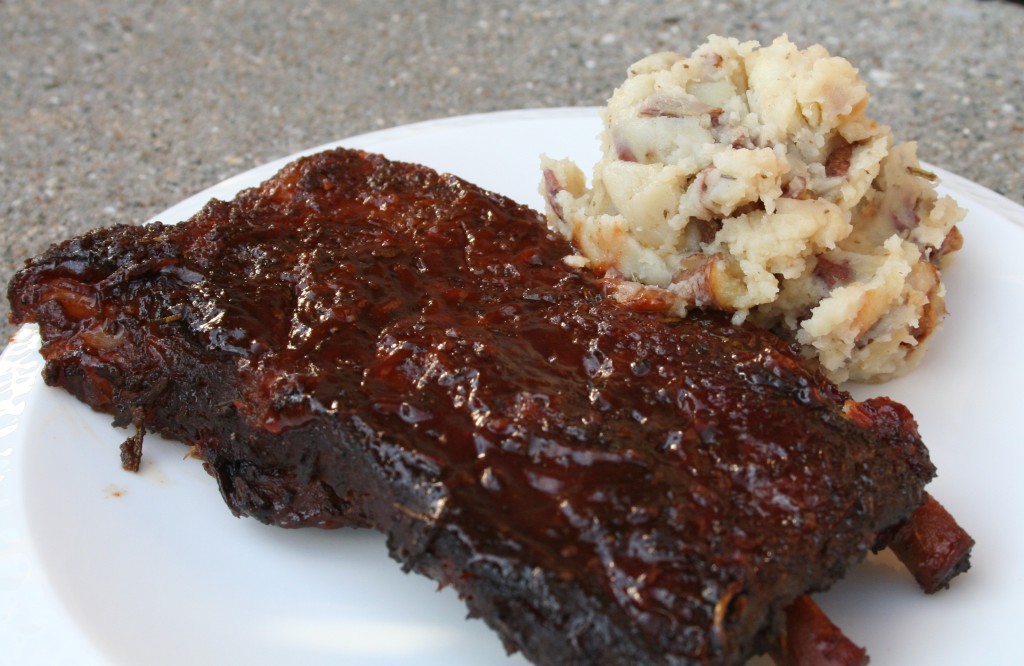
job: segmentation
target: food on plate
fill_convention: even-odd
[[[806,355],[817,358],[833,380],[883,381],[914,368],[946,311],[939,265],[963,243],[956,224],[964,214],[951,198],[936,195],[935,175],[920,167],[914,143],[894,144],[892,132],[865,115],[869,91],[851,64],[816,45],[801,51],[784,36],[767,46],[714,36],[691,55],[658,52],[635,63],[603,111],[602,153],[588,188],[583,171],[573,161],[544,158],[542,187],[550,225],[579,248],[569,261],[623,277],[617,298],[653,300],[680,316],[697,307],[730,312],[737,323],[748,318],[800,344]]]
[[[269,180],[227,202],[215,200],[181,225],[113,226],[58,244],[28,263],[8,287],[13,321],[39,324],[47,380],[124,425],[182,440],[201,458],[233,513],[281,526],[370,527],[387,533],[390,555],[404,567],[455,588],[474,614],[493,628],[507,646],[539,664],[738,664],[755,654],[846,640],[819,618],[806,594],[827,587],[879,542],[876,534],[899,531],[922,502],[934,468],[907,409],[883,397],[857,403],[775,335],[718,313],[696,313],[684,319],[633,309],[603,295],[610,281],[560,261],[572,247],[546,229],[542,215],[454,177],[366,153],[339,149],[296,160]],[[908,562],[928,557],[911,530],[903,530]],[[129,461],[137,464],[137,442],[131,443]]]
[[[949,586],[951,579],[969,569],[969,555],[975,541],[955,521],[949,513],[926,491],[923,501],[907,520],[883,531],[876,539],[873,549],[889,548],[913,575],[922,590],[928,593],[934,593]]]

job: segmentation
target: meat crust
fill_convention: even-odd
[[[406,568],[455,587],[472,612],[498,632],[507,647],[540,664],[737,664],[769,648],[788,605],[804,593],[825,588],[868,551],[875,534],[911,514],[934,471],[908,410],[886,399],[855,403],[775,336],[712,314],[677,320],[629,309],[604,295],[605,282],[561,262],[572,247],[548,233],[539,214],[452,176],[355,151],[336,150],[301,159],[231,202],[214,201],[182,224],[109,227],[66,242],[31,260],[9,285],[13,321],[40,324],[46,379],[123,424],[174,437],[194,447],[233,512],[282,526],[371,527],[387,533],[390,554]]]

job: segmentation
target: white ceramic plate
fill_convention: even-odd
[[[367,532],[287,531],[232,517],[197,460],[183,460],[184,446],[148,436],[140,474],[121,472],[117,448],[126,435],[64,393],[42,385],[35,329],[25,326],[0,357],[0,662],[16,664],[318,664],[482,666],[526,663],[519,657],[507,658],[498,640],[480,621],[467,621],[462,603],[421,576],[404,575],[386,555],[382,537]],[[1024,330],[1024,209],[988,190],[940,169],[944,188],[971,211],[962,226],[967,244],[947,273],[950,315],[923,365],[910,376],[881,387],[852,387],[859,398],[884,391],[913,409],[941,475],[929,488],[977,539],[972,570],[939,595],[924,596],[889,556],[872,557],[819,601],[847,634],[868,648],[874,664],[1024,664],[1024,643],[1018,634],[1024,590],[1024,536],[1017,515],[1024,502],[1024,438],[1018,425],[1024,362],[1020,331]],[[401,127],[338,142],[439,168],[538,207],[538,157],[542,152],[591,164],[597,157],[599,123],[595,109],[557,109],[468,116]],[[188,217],[212,196],[225,198],[272,175],[289,157],[232,178],[169,209],[158,218],[173,222]]]

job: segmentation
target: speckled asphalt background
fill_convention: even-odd
[[[601,104],[622,79],[629,64],[654,50],[690,51],[712,33],[768,42],[783,31],[801,46],[816,42],[855,63],[874,94],[869,113],[894,128],[898,139],[919,141],[921,159],[942,166],[1024,204],[1024,4],[1002,0],[871,0],[818,2],[727,0],[677,2],[371,1],[282,3],[227,0],[206,3],[60,0],[46,3],[0,0],[0,284],[5,286],[18,265],[50,243],[99,225],[142,221],[199,190],[263,162],[349,135],[431,118],[504,109]],[[12,333],[5,298],[0,303],[0,341]]]

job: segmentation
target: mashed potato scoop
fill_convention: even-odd
[[[614,277],[612,296],[649,307],[653,303],[683,317],[692,307],[730,311],[737,322],[749,318],[800,344],[806,355],[818,358],[832,380],[885,381],[914,367],[945,313],[941,265],[963,242],[956,225],[965,214],[951,198],[936,195],[935,176],[919,166],[914,143],[894,144],[891,131],[865,115],[869,94],[853,65],[815,45],[801,51],[783,35],[768,46],[715,36],[689,56],[660,52],[636,62],[603,111],[602,153],[588,188],[585,173],[572,161],[543,158],[543,186],[550,227],[575,242],[579,254],[566,260]]]

